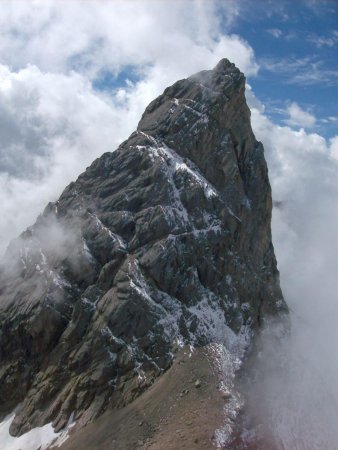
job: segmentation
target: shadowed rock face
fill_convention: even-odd
[[[171,365],[176,348],[183,344],[202,345],[219,341],[230,347],[240,337],[251,337],[269,314],[287,311],[280,289],[270,231],[271,195],[262,144],[256,141],[251,129],[250,114],[244,97],[245,78],[235,66],[224,58],[212,71],[204,71],[174,84],[147,107],[135,132],[114,153],[107,153],[98,159],[73,183],[67,187],[57,202],[49,204],[36,223],[11,243],[4,258],[0,278],[0,414],[5,415],[21,403],[11,429],[12,434],[20,434],[35,426],[52,421],[58,430],[64,427],[72,413],[84,423],[95,418],[108,408],[120,407],[133,400]]]

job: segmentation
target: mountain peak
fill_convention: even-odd
[[[187,109],[195,110],[195,115],[206,113],[210,115],[217,112],[217,105],[222,107],[236,91],[244,93],[245,83],[245,77],[235,66],[226,59],[222,59],[212,70],[205,70],[193,75],[188,78],[178,81],[168,88],[147,107],[138,126],[138,130],[146,132],[156,129],[159,133],[163,131],[158,120],[160,117],[163,122],[165,118],[169,123],[168,114],[174,119],[182,108],[175,108],[181,105]],[[172,106],[167,108],[171,102]],[[177,110],[176,114],[172,114]]]
[[[245,83],[245,78],[244,76],[235,65],[225,58],[222,58],[218,63],[212,70],[205,70],[193,75],[187,79],[199,82],[205,87],[214,90],[215,92],[226,93],[226,89],[230,87],[233,83]]]
[[[1,412],[4,416],[20,403],[10,431],[17,435],[33,427],[52,421],[56,430],[62,430],[73,416],[80,427],[108,410],[116,410],[135,400],[172,366],[178,348],[221,346],[227,354],[228,389],[233,390],[232,379],[251,339],[266,317],[287,310],[280,290],[270,231],[271,195],[262,145],[256,141],[250,126],[250,112],[245,102],[243,74],[226,59],[222,59],[213,70],[200,72],[169,87],[147,107],[135,132],[114,153],[106,153],[65,189],[59,200],[49,205],[37,222],[12,245],[7,253],[7,261],[15,261],[1,273],[0,306],[2,333],[0,344],[0,384]]]

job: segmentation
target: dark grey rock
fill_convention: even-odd
[[[204,71],[174,84],[147,107],[135,132],[113,153],[107,153],[97,160],[74,182],[67,187],[57,202],[49,204],[36,223],[10,244],[3,262],[0,277],[0,415],[5,416],[21,403],[10,431],[16,435],[52,420],[57,430],[65,426],[71,414],[75,411],[75,420],[82,416],[84,423],[97,417],[108,407],[120,407],[131,401],[152,383],[154,379],[171,365],[175,348],[183,343],[201,345],[221,339],[227,327],[238,334],[246,327],[254,333],[268,315],[287,311],[280,289],[270,230],[271,212],[271,194],[262,144],[256,141],[250,126],[250,112],[244,99],[245,77],[235,66],[224,58],[212,71]]]

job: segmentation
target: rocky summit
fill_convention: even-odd
[[[105,153],[64,190],[58,201],[49,204],[34,224],[9,245],[2,262],[0,278],[0,413],[2,418],[16,410],[9,433],[18,436],[51,422],[56,433],[75,422],[67,448],[135,448],[146,446],[153,448],[180,448],[181,440],[169,439],[165,446],[165,423],[170,431],[170,418],[162,419],[160,411],[166,401],[173,408],[185,400],[185,410],[177,410],[175,420],[188,416],[214,382],[217,393],[205,397],[205,409],[200,420],[209,423],[212,408],[222,396],[222,423],[209,429],[214,431],[207,444],[191,435],[182,448],[210,448],[227,444],[242,403],[234,388],[235,376],[255,335],[267,318],[287,311],[280,288],[271,236],[271,193],[263,147],[254,137],[250,123],[250,113],[245,98],[245,76],[232,64],[223,58],[214,69],[200,72],[169,87],[147,107],[135,132],[112,153]],[[91,443],[83,439],[80,447],[75,445],[86,429],[91,429]],[[100,425],[100,440],[91,427],[92,423]],[[144,415],[131,425],[137,408]],[[210,371],[205,369],[204,357],[210,362]],[[162,446],[156,440],[156,433],[161,433]],[[186,418],[180,429],[195,419]],[[178,401],[172,400],[176,388]],[[214,405],[208,404],[208,399],[215,399]],[[210,373],[218,374],[213,382]]]

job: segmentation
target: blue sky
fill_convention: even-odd
[[[302,125],[302,119],[299,125],[290,121],[290,106],[295,103],[300,109],[309,115],[303,124],[309,129],[328,138],[336,136],[338,127],[338,2],[332,1],[255,1],[244,0],[236,2],[227,2],[235,9],[234,17],[229,21],[229,10],[223,6],[225,2],[219,2],[218,17],[220,28],[225,33],[235,34],[248,43],[253,50],[259,69],[257,73],[246,76],[257,98],[265,105],[265,114],[277,124],[288,124],[296,128]],[[143,66],[129,64],[112,71],[107,68],[102,68],[93,81],[93,88],[109,92],[125,87],[127,82],[137,83],[142,77]]]
[[[338,109],[337,105],[338,93],[338,5],[337,1],[306,2],[302,1],[280,2],[260,1],[256,2],[248,2],[232,27],[232,31],[247,40],[254,50],[261,69],[256,77],[250,77],[249,81],[258,97],[266,105],[266,113],[277,122],[282,122],[286,118],[284,113],[286,106],[292,102],[297,102],[300,106],[313,114],[318,120],[314,129],[328,137],[332,137],[337,134],[338,122]]]

